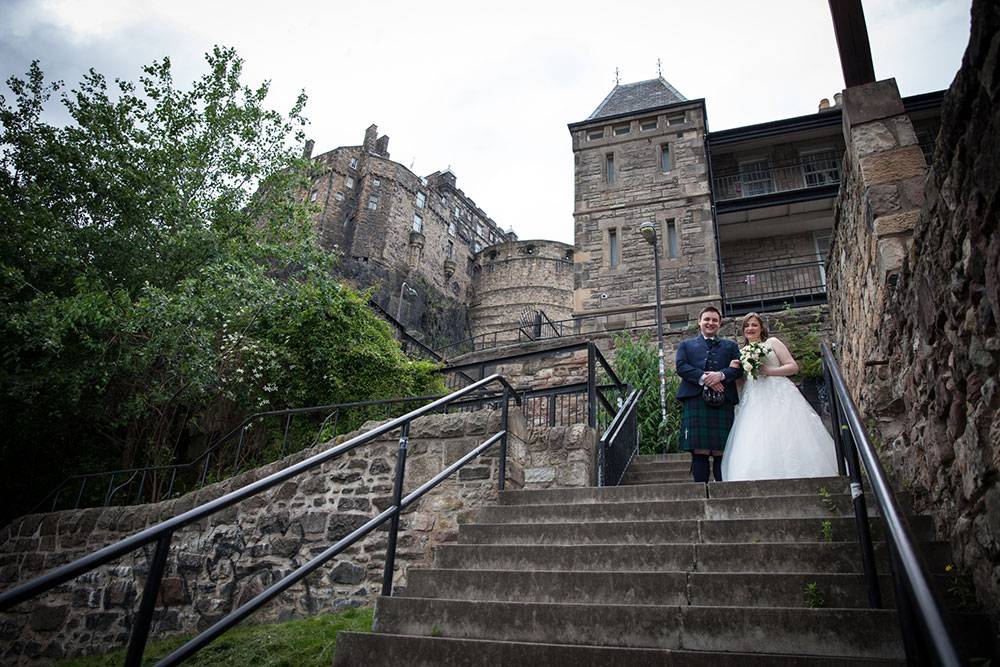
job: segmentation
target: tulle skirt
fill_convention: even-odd
[[[727,442],[722,463],[722,473],[724,481],[776,479],[834,476],[838,474],[834,442],[820,418],[790,380],[784,377],[768,376],[757,379],[748,378],[744,386],[734,423]]]

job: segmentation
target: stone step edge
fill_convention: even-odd
[[[812,661],[825,666],[840,664],[846,666],[903,666],[906,662],[900,660],[850,657],[844,658],[798,654],[757,653],[700,651],[689,649],[628,648],[595,645],[573,644],[555,644],[544,642],[532,642],[393,634],[378,632],[360,632],[342,631],[338,636],[338,647],[347,646],[354,642],[427,642],[455,646],[469,646],[475,655],[484,656],[484,648],[488,646],[508,646],[518,648],[531,655],[544,651],[589,654],[601,654],[613,659],[627,656],[631,659],[646,657],[656,660],[644,664],[668,665],[685,663],[674,662],[673,658],[716,656],[719,665],[764,664],[773,664],[780,665],[785,661],[800,667]],[[339,649],[334,658],[333,667],[342,667],[347,665]],[[436,659],[439,651],[433,651]],[[338,662],[337,654],[342,657]]]

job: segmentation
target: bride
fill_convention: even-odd
[[[722,467],[722,479],[728,481],[834,476],[838,474],[834,443],[822,421],[788,377],[798,372],[798,365],[783,342],[769,335],[762,318],[754,312],[743,317],[742,328],[745,344],[760,342],[768,351],[757,379],[746,376],[733,426],[726,444]]]

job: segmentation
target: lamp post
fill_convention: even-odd
[[[402,282],[399,299],[396,316],[396,320],[401,323],[401,313],[404,300],[404,295],[407,294],[412,297],[417,296],[417,292],[404,281]]]
[[[656,314],[658,341],[658,353],[660,388],[660,397],[661,417],[663,428],[665,428],[667,419],[666,398],[666,383],[664,357],[664,339],[660,283],[660,268],[658,246],[657,240],[658,236],[658,227],[655,223],[648,221],[639,225],[639,231],[643,238],[653,247],[654,257],[656,292]],[[666,441],[664,441],[664,450],[666,450]]]

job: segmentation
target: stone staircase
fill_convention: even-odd
[[[377,600],[374,633],[341,633],[334,665],[607,665],[816,665],[901,664],[905,659],[894,610],[869,610],[846,480],[839,478],[699,484],[689,482],[688,456],[636,457],[620,487],[504,492],[497,505],[481,508],[476,521],[461,526],[457,542],[438,547],[433,569],[410,569],[407,590]],[[912,524],[939,589],[946,591],[947,544],[935,542],[929,517],[915,517]],[[955,627],[967,655],[988,655],[989,626],[984,617],[959,613]],[[893,601],[883,542],[876,546],[884,595]],[[881,540],[881,525],[873,521],[876,541]]]

